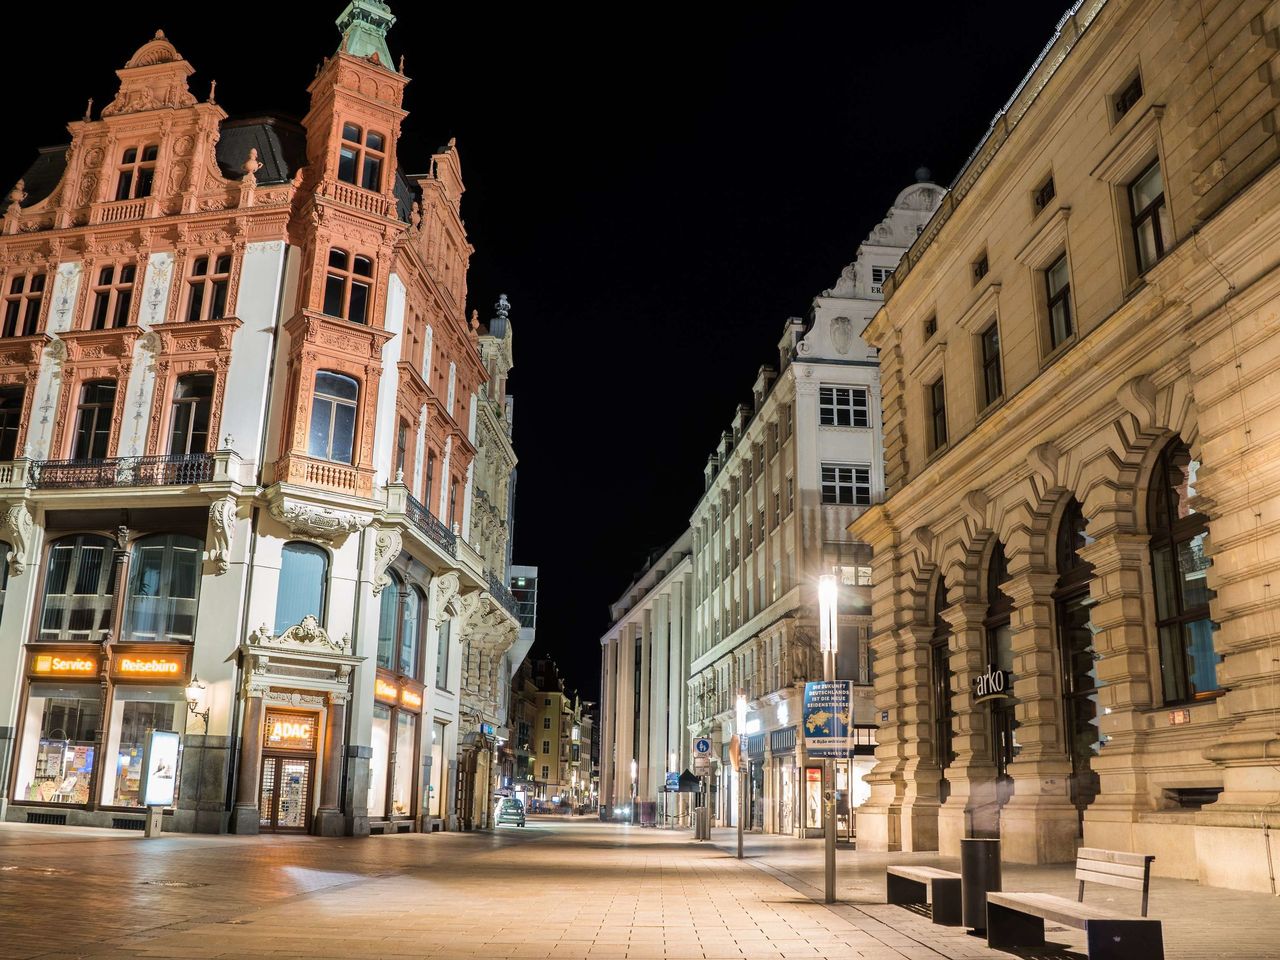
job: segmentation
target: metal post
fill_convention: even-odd
[[[745,767],[740,754],[738,776],[738,786],[739,798],[737,822],[737,859],[743,859],[744,828],[746,805],[745,788],[746,782]],[[740,740],[740,749],[744,749],[741,745]]]
[[[835,760],[828,757],[824,762],[825,789],[824,793],[825,809],[824,835],[825,857],[824,867],[825,879],[825,903],[832,903],[836,902],[835,882],[836,826]],[[830,682],[835,680],[836,651],[828,650],[823,653],[824,681]]]

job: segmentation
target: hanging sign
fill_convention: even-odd
[[[853,756],[855,746],[852,713],[853,697],[852,680],[810,681],[805,684],[803,711],[803,724],[805,751],[812,758]]]
[[[143,805],[149,807],[172,807],[176,792],[180,735],[176,732],[154,730],[150,732],[145,752],[145,785],[142,790]]]
[[[1009,699],[1012,695],[1012,677],[1010,672],[1000,669],[995,665],[988,665],[986,671],[975,678],[975,702],[979,703],[999,699]]]

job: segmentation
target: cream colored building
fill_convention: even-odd
[[[1080,844],[1155,854],[1155,873],[1274,893],[1280,819],[1280,603],[1273,584],[1280,551],[1280,148],[1274,128],[1280,90],[1274,83],[1280,3],[1090,0],[1073,6],[1047,50],[997,119],[886,287],[887,300],[865,335],[881,352],[888,499],[851,526],[873,548],[876,700],[883,717],[870,800],[857,814],[859,848],[957,851],[962,835],[999,835],[1010,862],[1066,861]]]

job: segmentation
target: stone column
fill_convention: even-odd
[[[602,807],[615,804],[614,779],[614,757],[616,745],[616,665],[617,637],[608,637],[602,646],[602,671],[600,717],[601,722],[600,743],[600,794],[599,801]]]
[[[899,749],[901,785],[901,850],[906,851],[937,850],[938,843],[939,784],[941,773],[935,757],[937,746],[933,744],[933,706],[931,681],[932,625],[914,624],[899,630]]]
[[[1040,570],[1024,570],[1013,575],[1000,589],[1015,603],[1011,619],[1015,705],[1020,753],[1008,769],[1014,783],[1014,794],[1001,812],[1002,857],[1008,862],[1051,863],[1075,860],[1078,816],[1069,794],[1071,763],[1063,738],[1063,717],[1059,651],[1055,632],[1052,593],[1057,576]]]
[[[955,756],[944,773],[950,785],[950,795],[939,811],[939,851],[943,856],[960,857],[961,838],[974,835],[993,835],[998,823],[995,764],[992,754],[992,736],[989,705],[975,703],[977,677],[986,670],[989,660],[985,630],[983,624],[988,604],[974,601],[961,601],[941,612],[950,625],[949,660],[952,677],[952,746]]]
[[[345,831],[344,817],[340,806],[341,796],[341,773],[346,724],[347,694],[329,693],[324,746],[321,762],[322,770],[318,811],[313,824],[313,833],[322,836],[342,836]]]
[[[231,829],[238,834],[258,834],[260,825],[260,817],[258,804],[263,748],[264,704],[261,691],[248,691],[244,701],[244,715],[236,792],[236,800],[232,815]]]

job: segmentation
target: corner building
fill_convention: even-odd
[[[310,83],[311,107],[301,126],[279,118],[231,121],[212,96],[200,101],[189,89],[192,67],[160,32],[125,63],[113,102],[69,124],[70,145],[45,151],[10,194],[0,237],[4,321],[0,336],[0,491],[6,576],[0,620],[0,811],[6,820],[138,827],[148,730],[175,731],[182,739],[167,829],[210,832],[306,831],[327,835],[453,826],[462,640],[471,617],[494,606],[480,554],[465,539],[472,494],[475,410],[487,376],[464,309],[469,248],[460,218],[461,170],[453,143],[430,158],[422,177],[405,177],[397,153],[407,76],[395,68],[384,37],[395,19],[383,2],[354,0],[340,16],[341,46]]]
[[[1272,128],[1279,95],[1272,82],[1280,6],[1271,2],[1086,1],[1072,7],[1041,59],[1004,109],[887,285],[887,301],[865,334],[881,351],[888,500],[853,523],[854,533],[873,545],[876,705],[883,714],[869,801],[858,813],[859,848],[958,851],[962,836],[999,836],[1007,861],[1068,862],[1080,844],[1154,854],[1156,874],[1274,893],[1280,670],[1274,658],[1277,606],[1271,570],[1280,551],[1280,429],[1275,386],[1280,373],[1280,146]]]

